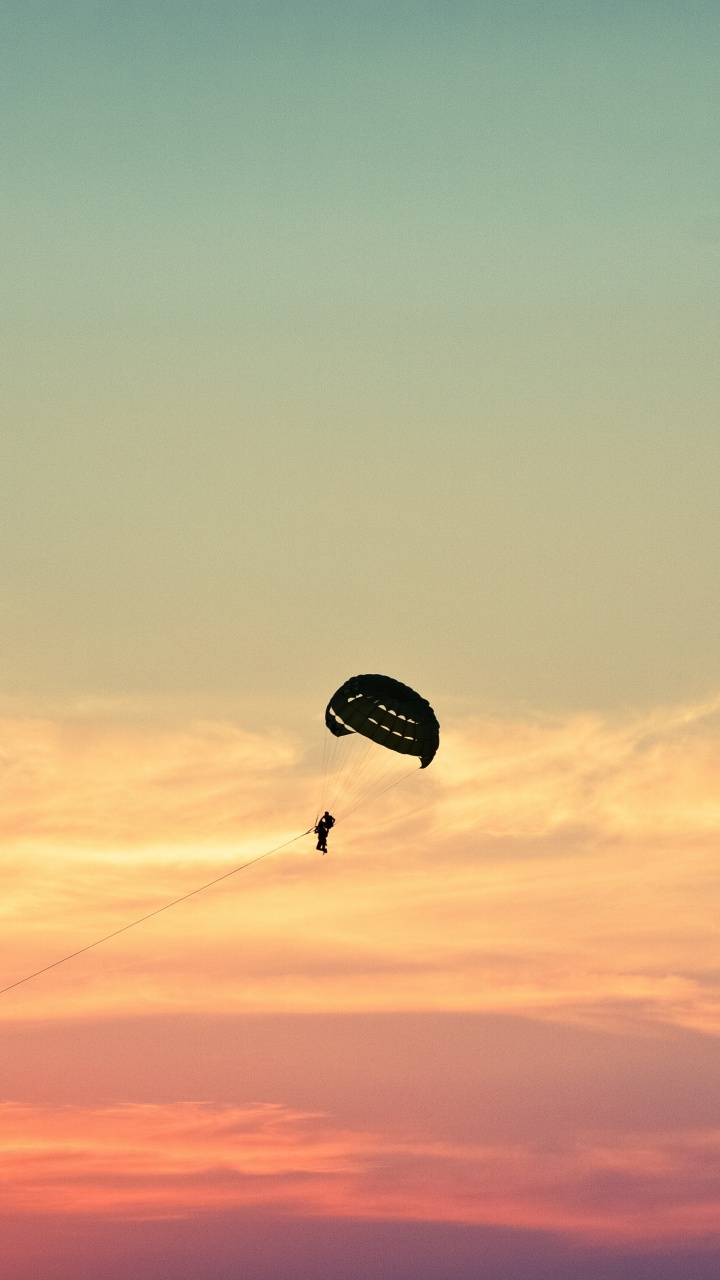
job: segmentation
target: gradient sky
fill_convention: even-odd
[[[355,671],[383,671],[414,684],[434,703],[444,730],[434,766],[333,832],[330,858],[314,858],[311,840],[14,993],[0,1003],[0,1241],[15,1280],[120,1280],[286,1280],[478,1280],[710,1280],[720,1266],[720,915],[718,908],[720,341],[720,12],[708,2],[318,3],[10,0],[0,14],[1,387],[0,824],[4,844],[0,987],[299,832],[315,814],[325,701]]]

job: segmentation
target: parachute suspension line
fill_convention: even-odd
[[[416,773],[417,769],[413,768],[385,785],[381,785],[373,791],[366,795],[348,810],[342,814],[342,820],[345,821],[360,808],[377,799],[388,791],[401,784]],[[383,778],[380,782],[384,782]]]
[[[347,759],[342,772],[338,780],[332,800],[332,808],[337,808],[340,801],[350,788],[354,789],[357,779],[361,772],[373,747],[372,741],[364,739],[362,747],[354,748],[348,742]]]
[[[331,812],[336,806],[338,797],[342,793],[358,764],[358,754],[361,749],[358,745],[359,738],[354,734],[348,738],[335,739],[335,765],[328,782],[329,808]],[[363,748],[367,745],[363,741]]]
[[[322,774],[318,807],[318,817],[329,805],[329,794],[332,789],[338,770],[338,762],[341,758],[345,765],[346,759],[343,753],[346,744],[327,731],[324,737]]]
[[[369,741],[367,746],[358,757],[356,766],[348,777],[345,785],[336,799],[337,817],[344,817],[348,807],[354,807],[355,803],[363,796],[374,790],[378,782],[382,782],[393,773],[395,759],[389,758],[386,752],[378,748],[376,744]]]
[[[325,791],[322,808],[331,810],[332,797],[339,783],[339,777],[346,769],[352,760],[352,753],[351,744],[354,739],[337,738],[333,735],[329,734],[332,739],[330,746],[328,771],[325,782]]]
[[[334,802],[333,797],[340,788],[342,781],[354,762],[354,754],[351,744],[355,736],[349,739],[345,737],[338,738],[326,730],[324,737],[322,772],[318,817],[326,808],[331,811]]]
[[[243,863],[202,885],[102,937],[0,989],[1,995],[97,947],[110,940],[235,875],[256,863],[287,847],[312,832],[313,828],[309,829],[285,842]]]
[[[397,766],[405,757],[387,751],[369,740],[368,746],[358,759],[356,767],[339,789],[334,801],[333,812],[338,819],[344,819],[349,811],[354,811],[359,802],[369,800],[410,775],[405,770],[398,779]],[[409,772],[417,772],[414,766]]]
[[[317,809],[317,819],[323,811],[326,797],[326,789],[331,749],[328,738],[334,735],[326,733],[323,736],[323,745],[321,771],[320,788]]]
[[[387,758],[387,753],[369,741],[367,747],[358,759],[356,768],[348,778],[345,786],[336,801],[336,806],[340,811],[339,816],[345,816],[340,802],[353,804],[361,795],[373,790],[378,781],[384,781],[393,768],[394,760]]]

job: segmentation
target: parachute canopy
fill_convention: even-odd
[[[387,676],[375,674],[354,676],[344,683],[332,697],[326,710],[326,726],[336,738],[355,732],[397,753],[419,757],[423,769],[431,763],[439,746],[439,724],[431,705],[411,688]]]

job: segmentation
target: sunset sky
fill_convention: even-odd
[[[692,0],[416,2],[169,0],[10,0],[0,16],[2,350],[0,457],[0,814],[4,891],[0,905],[0,987],[4,987],[278,846],[286,847],[188,901],[0,997],[0,1252],[10,1280],[713,1280],[720,1271],[720,376],[719,8]],[[324,704],[356,672],[385,672],[418,688],[439,715],[442,743],[434,764],[339,821],[324,859],[304,832],[323,802]]]

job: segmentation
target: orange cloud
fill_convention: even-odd
[[[223,722],[200,722],[181,728],[160,730],[79,719],[59,720],[17,719],[0,721],[0,833],[4,841],[57,840],[73,845],[146,846],[152,843],[234,838],[249,826],[268,830],[268,815],[276,811],[278,794],[284,795],[290,808],[298,749],[278,734],[262,737]]]
[[[450,726],[433,767],[333,831],[330,857],[316,857],[311,839],[3,999],[0,1016],[58,1017],[169,1009],[216,1011],[413,1009],[502,1010],[605,1023],[628,1017],[659,1019],[716,1032],[720,1029],[720,989],[716,965],[720,876],[718,856],[720,733],[717,702],[614,723],[588,718],[524,723],[472,720]],[[4,882],[0,975],[7,983],[100,936],[304,829],[318,786],[295,741],[206,722],[177,729],[15,719],[0,727],[3,772]]]
[[[716,787],[720,763],[720,700],[694,707],[669,709],[615,724],[596,717],[578,716],[562,721],[537,721],[530,723],[476,720],[444,736],[443,751],[437,766],[447,795],[453,799],[452,830],[478,830],[504,837],[542,836],[564,828],[583,826],[597,836],[694,839],[715,835],[720,825],[720,793]]]
[[[367,1132],[331,1127],[323,1117],[294,1112],[280,1106],[218,1107],[197,1103],[80,1108],[30,1108],[7,1103],[0,1106],[0,1190],[4,1213],[44,1213],[117,1215],[129,1218],[175,1216],[235,1207],[259,1206],[296,1214],[521,1226],[561,1231],[596,1240],[662,1242],[720,1235],[719,1130],[683,1131],[649,1136],[582,1134],[549,1147],[519,1143],[484,1145],[428,1140],[407,1133]]]

